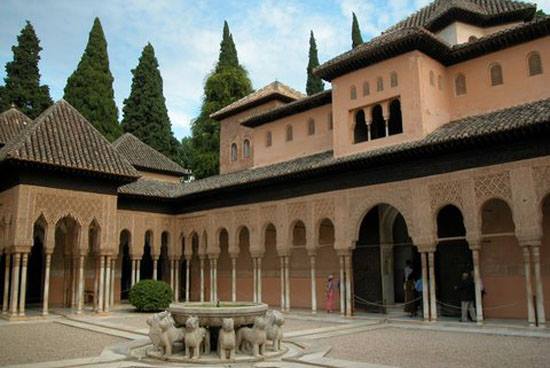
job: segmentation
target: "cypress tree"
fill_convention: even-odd
[[[125,132],[130,132],[144,142],[172,159],[177,159],[177,149],[178,141],[174,139],[163,93],[163,81],[159,69],[158,61],[155,56],[154,49],[149,42],[144,48],[141,55],[137,67],[131,71],[133,76],[130,95],[124,102],[123,113],[123,117],[121,125]]]
[[[193,121],[191,130],[192,134],[191,140],[184,140],[181,147],[188,152],[179,153],[183,160],[190,160],[183,164],[192,168],[195,178],[202,178],[218,174],[219,168],[219,126],[218,122],[210,118],[211,114],[253,92],[252,85],[245,68],[239,64],[236,48],[227,22],[225,21],[218,62],[216,66],[205,82],[203,102],[201,108],[200,115]]]
[[[355,48],[363,43],[363,41],[358,21],[355,13],[351,13],[353,14],[352,29],[352,48]]]
[[[49,93],[49,87],[45,85],[40,86],[40,76],[38,64],[40,59],[39,53],[42,49],[39,44],[39,40],[31,23],[27,21],[25,26],[21,31],[17,39],[17,45],[12,46],[13,57],[13,61],[7,63],[5,67],[6,73],[5,82],[5,86],[0,88],[0,111],[5,111],[13,104],[32,119],[36,118],[40,113],[52,104],[52,100]]]
[[[106,39],[99,19],[95,18],[93,26],[90,32],[87,45],[77,68],[68,79],[64,92],[64,98],[86,117],[106,138],[112,141],[120,135],[121,129],[118,123],[118,113],[114,98],[113,83],[114,79],[110,71]]]
[[[311,30],[309,44],[309,60],[307,68],[307,76],[306,91],[307,95],[312,95],[316,93],[324,91],[324,84],[321,78],[313,74],[314,69],[319,66],[318,53],[316,43],[313,32]]]

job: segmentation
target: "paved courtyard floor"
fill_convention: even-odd
[[[550,329],[519,327],[515,324],[491,323],[481,326],[444,321],[432,324],[400,319],[395,320],[369,316],[360,316],[352,320],[343,318],[338,315],[296,313],[286,314],[285,337],[286,343],[301,349],[299,354],[290,355],[279,361],[250,364],[233,364],[232,367],[282,368],[291,367],[377,368],[392,367],[408,368],[455,367],[516,367],[527,368],[550,367]],[[153,367],[162,366],[161,362],[146,360],[129,359],[125,354],[132,345],[147,342],[147,327],[145,323],[150,314],[138,314],[127,308],[119,308],[106,317],[89,314],[77,316],[58,311],[48,319],[16,322],[0,321],[0,366],[36,367],[43,368],[88,366],[109,367]]]

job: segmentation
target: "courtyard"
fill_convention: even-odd
[[[550,358],[550,333],[547,329],[531,328],[504,321],[491,321],[482,326],[471,323],[459,323],[452,320],[445,320],[434,323],[426,323],[401,317],[389,318],[373,314],[356,316],[352,319],[330,314],[320,313],[313,315],[303,310],[285,314],[285,344],[291,347],[291,352],[280,359],[255,363],[230,364],[234,367],[381,367],[524,367],[544,367]],[[133,347],[149,342],[146,320],[152,314],[135,312],[125,304],[115,308],[110,315],[102,316],[85,313],[81,315],[65,314],[63,309],[54,310],[48,318],[31,318],[27,321],[13,322],[0,321],[0,344],[2,351],[0,358],[0,366],[19,367],[42,367],[46,368],[87,366],[108,367],[154,367],[163,364],[147,358],[128,357],[128,351]],[[177,366],[172,363],[163,363],[169,366]]]

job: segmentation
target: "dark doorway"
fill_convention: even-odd
[[[148,231],[145,236],[145,240],[144,251],[141,261],[140,268],[140,280],[149,279],[153,279],[153,263],[151,246],[152,236],[152,232]]]
[[[44,258],[43,245],[43,239],[45,238],[37,233],[43,233],[43,230],[35,232],[34,244],[31,249],[28,264],[26,299],[27,304],[37,304],[42,301],[43,269]]]
[[[127,300],[128,298],[129,291],[131,287],[131,274],[132,270],[130,254],[130,233],[125,229],[120,236],[120,248],[119,252],[121,259],[121,264],[120,268],[121,272],[121,279],[120,296],[121,300]]]

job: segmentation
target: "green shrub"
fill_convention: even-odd
[[[132,287],[129,293],[129,301],[139,312],[149,312],[165,310],[169,305],[173,298],[172,290],[166,282],[154,280],[142,280]]]

